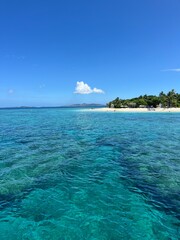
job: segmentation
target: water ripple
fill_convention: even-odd
[[[0,240],[17,240],[21,239],[38,240],[51,239],[55,240],[70,239],[94,239],[115,240],[121,239],[178,240],[180,233],[180,176],[179,172],[180,168],[179,162],[180,156],[179,146],[180,138],[180,114],[159,113],[116,113],[96,113],[66,109],[25,109],[21,110],[0,110],[0,117],[0,208]]]

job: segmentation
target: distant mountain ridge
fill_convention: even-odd
[[[66,106],[68,107],[103,107],[106,105],[104,104],[105,105],[101,104],[92,103],[90,104],[84,103],[82,104],[74,104]]]

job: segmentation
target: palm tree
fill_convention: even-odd
[[[168,92],[167,97],[167,99],[168,107],[172,107],[177,105],[177,103],[176,94],[174,89],[172,89],[172,90]]]
[[[159,95],[160,101],[163,107],[166,107],[167,105],[167,96],[166,95],[162,90]]]

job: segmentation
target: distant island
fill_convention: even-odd
[[[101,104],[92,103],[88,104],[86,103],[82,103],[84,104],[73,104],[69,105],[57,106],[25,106],[9,107],[0,107],[0,109],[28,109],[39,108],[37,109],[44,108],[98,108],[105,107],[105,105]]]
[[[128,99],[121,99],[118,97],[112,101],[111,100],[108,104],[107,102],[107,107],[112,108],[152,108],[150,107],[157,108],[180,108],[180,94],[176,93],[174,89],[173,89],[166,94],[162,91],[163,92],[160,92],[158,96],[154,95],[145,95],[134,98]]]
[[[105,105],[101,104],[92,103],[90,104],[85,103],[81,104],[74,104],[66,106],[67,107],[89,107],[87,108],[92,107],[105,107]]]

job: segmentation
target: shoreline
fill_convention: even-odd
[[[84,110],[86,109],[82,110],[84,111],[99,112],[138,112],[136,113],[141,112],[154,112],[161,113],[159,112],[166,113],[170,112],[173,113],[171,112],[177,113],[175,112],[180,113],[180,108],[93,108],[89,109]]]

